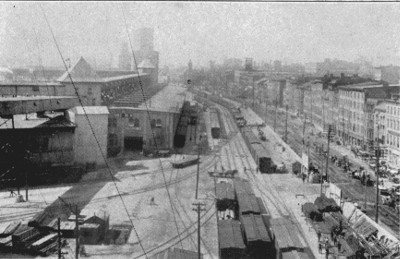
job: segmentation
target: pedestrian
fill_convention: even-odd
[[[317,233],[318,241],[320,242],[321,237],[321,233],[318,229]]]
[[[322,245],[323,244],[319,243],[319,253],[322,253]]]
[[[302,175],[303,184],[304,184],[306,176],[306,174],[304,172]]]
[[[341,250],[341,244],[339,241],[337,244],[338,251],[340,254]]]
[[[15,194],[13,190],[11,188],[10,193],[10,197],[14,197],[14,193]]]

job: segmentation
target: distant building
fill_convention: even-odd
[[[128,45],[127,43],[123,43],[121,49],[121,51],[119,57],[119,63],[118,68],[121,70],[131,70],[131,60],[132,54],[129,50]]]
[[[223,63],[223,67],[227,70],[238,70],[242,69],[243,63],[244,62],[240,59],[236,58],[228,58],[230,59],[225,59]]]
[[[324,62],[317,63],[317,70],[316,72],[317,76],[323,76],[327,74],[331,74],[334,76],[339,76],[343,73],[345,75],[351,75],[358,74],[359,70],[359,64],[354,63],[341,60],[334,59],[334,60],[329,59],[325,59]]]
[[[277,72],[281,72],[282,70],[282,62],[278,60],[276,60],[273,62],[274,66],[274,71]]]
[[[400,67],[398,66],[386,66],[380,68],[381,70],[381,80],[386,82],[390,84],[399,84],[400,82]]]
[[[305,71],[306,74],[310,74],[312,75],[316,73],[317,71],[317,63],[307,63],[304,65]]]
[[[154,29],[152,28],[141,28],[136,31],[136,38],[138,39],[139,43],[139,49],[143,51],[149,52],[154,50]]]
[[[151,77],[154,79],[152,83],[158,84],[159,58],[159,52],[154,50],[154,29],[150,28],[142,28],[136,31],[136,36],[139,41],[139,50],[134,51],[135,55],[135,60],[131,61],[135,63],[131,66],[135,69],[140,64],[145,60],[148,59],[155,68],[152,73]]]
[[[253,69],[253,59],[251,58],[246,58],[245,61],[245,70],[248,71],[252,71]]]

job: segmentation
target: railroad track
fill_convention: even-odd
[[[354,180],[350,178],[340,171],[341,170],[330,162],[329,163],[329,176],[338,186],[345,185],[347,188],[341,188],[343,195],[348,197],[353,200],[362,203],[364,202],[364,187],[359,180]],[[399,224],[399,215],[395,212],[389,208],[384,205],[380,205],[379,215],[380,215],[382,223],[386,224],[390,228],[396,233],[399,233],[400,229]],[[295,135],[302,136],[295,133],[301,133],[292,129],[291,129],[294,134],[288,134],[288,143],[291,147],[297,154],[301,153],[301,138],[297,139],[292,136]],[[320,167],[321,163],[324,162],[321,157],[317,156],[311,146],[310,148],[310,159],[317,162],[318,167]],[[367,202],[375,201],[375,192],[373,187],[367,187]],[[277,129],[281,128],[285,125],[282,123],[278,123],[282,120],[277,115]],[[333,155],[341,156],[341,154],[332,148],[329,152]],[[353,163],[360,166],[359,162],[355,160],[352,160]],[[273,123],[273,119],[269,118],[268,123]],[[320,139],[313,142],[321,143]],[[399,234],[396,235],[399,237]]]

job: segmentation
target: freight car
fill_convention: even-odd
[[[265,258],[271,258],[267,256],[274,253],[274,247],[273,242],[260,215],[248,214],[250,215],[243,215],[240,217],[241,225],[243,230],[244,238],[247,249],[247,254],[252,258],[258,259]]]
[[[259,139],[254,133],[251,128],[250,128],[245,127],[242,131],[243,136],[252,156],[256,162],[261,173],[270,173],[275,172],[276,168],[273,163],[271,157],[271,156],[268,151],[262,144]]]
[[[219,119],[218,112],[216,109],[211,109],[210,112],[211,130],[212,137],[215,139],[219,139],[220,137],[220,132],[221,132]]]
[[[219,244],[221,259],[238,259],[245,258],[245,250],[246,248],[242,236],[240,222],[236,220],[231,219],[229,220],[222,220],[218,221],[218,228]]]
[[[45,236],[35,242],[31,245],[31,250],[36,254],[43,255],[47,255],[56,250],[57,244],[58,236],[56,233],[52,233]]]
[[[172,162],[171,163],[174,168],[182,168],[190,166],[198,163],[199,162],[199,158],[197,157],[190,157],[192,158],[187,158],[180,161],[176,161]]]
[[[185,101],[183,105],[182,109],[176,129],[174,139],[174,146],[180,148],[182,148],[185,144],[188,126],[191,121],[191,111],[190,102],[186,101]]]

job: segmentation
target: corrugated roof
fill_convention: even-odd
[[[109,114],[109,112],[107,106],[76,106],[78,107],[74,107],[73,110],[76,113],[74,114],[83,115],[86,113],[86,114],[95,115],[95,114],[104,115]]]
[[[218,221],[218,235],[220,247],[220,249],[226,249],[230,248],[245,249],[245,246],[241,232],[240,223],[239,221],[230,219],[228,220],[222,220]]]
[[[258,241],[267,242],[271,242],[271,239],[267,231],[263,221],[260,215],[257,215],[252,214],[248,215],[242,215],[240,218],[241,223],[242,223],[247,242],[247,243],[252,242]]]
[[[355,231],[366,239],[371,235],[376,232],[378,232],[378,229],[376,228],[364,218],[361,218],[360,220],[356,222],[353,226],[353,228]]]

